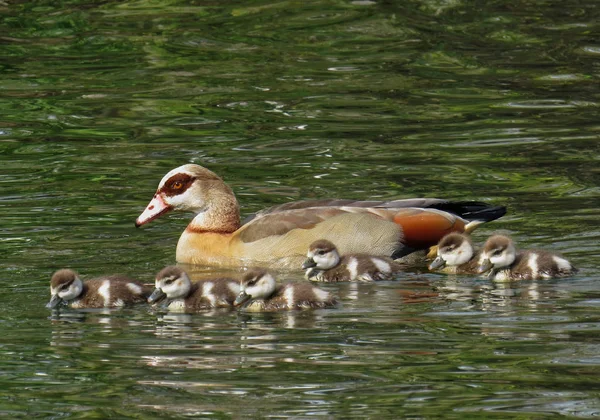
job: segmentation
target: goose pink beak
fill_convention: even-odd
[[[166,213],[173,208],[165,202],[160,194],[157,193],[150,202],[146,208],[138,218],[136,219],[135,226],[139,227],[154,220],[159,217]]]

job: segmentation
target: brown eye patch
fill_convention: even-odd
[[[169,178],[164,184],[161,190],[166,196],[172,196],[180,194],[186,191],[194,182],[195,178],[188,174],[180,173],[181,174],[176,174]]]
[[[64,283],[60,286],[60,290],[64,290],[69,288],[72,284],[74,280],[72,280],[66,283]]]

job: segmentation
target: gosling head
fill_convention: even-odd
[[[50,292],[51,290],[51,298],[46,307],[50,309],[54,308],[61,303],[75,299],[80,296],[83,291],[83,282],[75,271],[68,269],[61,269],[54,273],[51,279]]]
[[[189,292],[191,288],[191,282],[186,272],[177,266],[168,266],[161,270],[157,275],[155,281],[155,289],[148,299],[148,303],[155,303],[161,300],[165,297],[170,300],[185,297]]]
[[[474,252],[473,246],[471,240],[467,235],[459,233],[450,233],[442,238],[438,244],[437,256],[429,266],[430,270],[440,269],[446,266],[459,266],[469,261],[473,258]]]
[[[480,262],[478,270],[478,273],[483,273],[491,269],[498,270],[509,267],[515,262],[517,252],[514,243],[511,238],[503,235],[492,235],[485,243],[481,251]]]
[[[307,258],[302,265],[302,269],[306,270],[310,270],[314,268],[321,270],[328,270],[338,265],[340,261],[340,255],[335,245],[331,242],[327,240],[321,239],[310,244],[307,254]]]
[[[272,295],[276,287],[276,281],[274,276],[269,272],[263,269],[252,269],[245,274],[240,283],[240,291],[234,303],[234,306],[240,306],[253,299],[265,299]]]

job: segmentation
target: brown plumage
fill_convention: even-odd
[[[481,251],[479,273],[488,273],[489,278],[497,281],[546,279],[570,276],[578,271],[568,260],[558,253],[544,250],[531,250],[517,251],[512,239],[504,235],[492,235],[486,242]]]
[[[139,303],[145,303],[147,298],[151,294],[151,289],[138,281],[122,275],[114,275],[91,279],[83,282],[73,270],[63,269],[54,273],[51,279],[51,299],[46,307],[53,308],[64,301],[72,308],[94,308],[117,307]]]
[[[239,292],[239,283],[236,279],[226,278],[203,279],[192,283],[189,278],[186,272],[180,268],[175,266],[167,266],[157,274],[155,282],[155,289],[149,299],[149,303],[160,303],[164,297],[167,301],[163,303],[168,309],[173,310],[188,311],[192,312],[217,308],[233,308],[233,304]]]
[[[438,244],[437,249],[437,256],[429,266],[430,271],[439,271],[450,274],[477,274],[479,267],[479,254],[476,253],[470,237],[467,234],[454,232],[443,237]]]
[[[272,267],[295,268],[299,266],[310,243],[321,238],[336,241],[342,254],[365,253],[378,256],[398,257],[434,244],[445,234],[452,231],[462,231],[502,216],[505,212],[505,207],[491,207],[486,204],[474,202],[453,202],[437,199],[415,199],[387,201],[324,200],[289,203],[262,211],[240,224],[239,206],[233,192],[216,174],[198,165],[187,164],[172,170],[163,177],[153,199],[136,221],[136,226],[141,226],[172,210],[192,211],[197,214],[181,236],[177,245],[176,258],[178,262],[224,266],[254,265],[264,263]]]
[[[393,279],[397,274],[405,269],[404,265],[397,262],[390,258],[380,257],[364,254],[353,254],[341,256],[336,247],[331,241],[321,239],[312,243],[309,247],[307,254],[307,258],[302,265],[302,268],[306,270],[305,277],[311,281],[332,282],[355,281],[368,282]]]
[[[236,305],[241,307],[244,311],[263,311],[267,312],[271,311],[326,308],[335,307],[337,304],[337,299],[328,292],[317,287],[309,283],[304,282],[277,284],[273,275],[268,271],[261,269],[251,269],[243,278],[240,283],[240,292],[235,302]]]

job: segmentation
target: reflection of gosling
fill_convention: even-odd
[[[517,252],[513,240],[503,235],[496,235],[489,237],[481,251],[480,263],[478,273],[490,271],[489,278],[497,281],[516,280],[548,279],[573,275],[577,270],[569,261],[559,254],[543,250],[526,250]]]
[[[73,270],[67,269],[61,269],[54,273],[51,279],[51,299],[45,307],[54,308],[62,302],[66,303],[72,308],[97,308],[120,307],[137,303],[144,303],[152,290],[139,282],[125,276],[117,275],[102,277],[88,280],[83,282]]]
[[[372,256],[364,254],[354,254],[341,257],[335,245],[331,242],[327,240],[319,240],[312,243],[309,247],[307,258],[301,267],[306,270],[305,276],[308,280],[327,282],[354,281],[369,282],[381,280],[389,280],[393,278],[395,273],[402,271],[403,266],[390,258]]]
[[[191,311],[205,310],[215,308],[233,308],[233,304],[239,291],[239,284],[236,280],[229,278],[219,278],[202,280],[192,283],[189,278],[186,272],[180,268],[175,266],[168,266],[158,273],[155,280],[155,290],[148,299],[148,303],[155,303],[160,301],[166,297],[166,305],[170,310]]]
[[[453,232],[443,237],[438,244],[437,249],[437,256],[429,266],[429,270],[434,271],[440,271],[451,274],[474,274],[478,273],[479,264],[478,263],[478,256],[476,256],[473,245],[469,236],[465,234]]]
[[[241,281],[239,294],[234,304],[247,311],[271,311],[334,307],[337,303],[337,299],[327,292],[307,282],[289,283],[278,285],[273,275],[267,271],[262,269],[254,269],[247,272]]]

